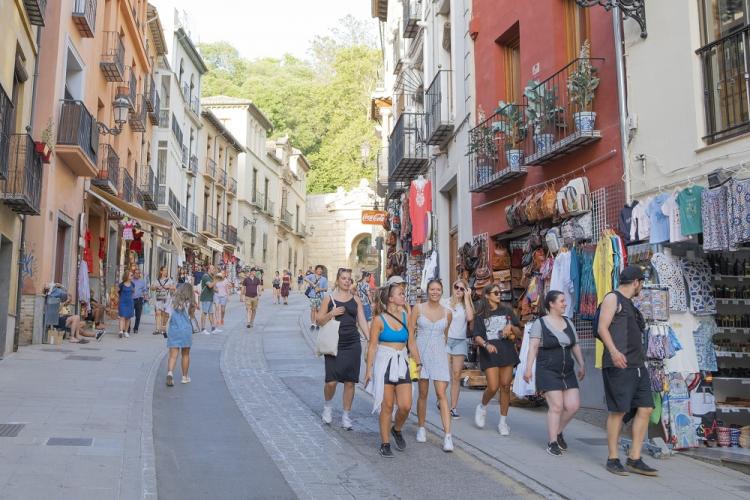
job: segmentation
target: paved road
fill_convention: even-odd
[[[154,428],[158,493],[161,498],[448,498],[500,496],[506,498],[533,497],[530,490],[470,455],[457,450],[452,454],[443,454],[438,436],[430,436],[428,443],[418,445],[413,438],[416,429],[411,424],[406,427],[408,450],[391,460],[382,459],[377,453],[379,441],[376,416],[371,415],[371,400],[359,390],[353,411],[355,427],[351,432],[321,424],[323,363],[313,355],[299,327],[299,318],[306,308],[305,298],[295,295],[290,306],[276,306],[265,296],[253,331],[244,328],[241,306],[235,303],[230,309],[227,332],[213,337],[195,337],[191,385],[166,389],[163,376],[156,377],[154,395]],[[334,425],[341,416],[337,410]]]

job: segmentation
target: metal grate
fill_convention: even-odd
[[[50,437],[45,445],[50,446],[68,446],[85,447],[92,446],[93,442],[93,438],[76,438],[54,437]]]
[[[25,426],[25,424],[15,423],[8,423],[4,424],[0,424],[0,437],[17,437],[20,432]]]
[[[102,361],[104,358],[100,356],[95,356],[75,355],[70,355],[65,358],[65,360],[89,361]]]
[[[619,214],[625,203],[624,187],[622,183],[618,183],[610,186],[603,187],[590,193],[592,208],[593,238],[594,242],[598,241],[602,234],[607,229],[612,229],[617,230],[618,226]]]
[[[595,339],[593,333],[593,324],[591,320],[582,319],[577,313],[573,319],[573,323],[576,329],[576,332],[578,336],[578,342],[582,350],[594,349],[595,345]]]

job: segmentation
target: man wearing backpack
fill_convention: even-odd
[[[609,413],[607,423],[607,434],[609,454],[606,466],[607,470],[618,475],[626,475],[630,472],[650,476],[657,476],[657,470],[646,465],[641,458],[641,447],[647,431],[650,416],[654,406],[652,396],[650,377],[645,365],[645,352],[643,344],[643,334],[645,330],[645,321],[631,299],[639,294],[643,287],[644,277],[643,271],[638,266],[627,266],[620,274],[619,287],[605,296],[595,319],[597,336],[605,346],[602,365],[602,370],[606,400]],[[618,452],[618,443],[624,416],[632,411],[636,412],[632,428],[632,444],[625,468],[620,462]]]

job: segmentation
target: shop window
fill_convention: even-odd
[[[564,6],[566,46],[568,62],[576,59],[584,42],[590,39],[589,9],[579,6],[575,0],[564,0]]]

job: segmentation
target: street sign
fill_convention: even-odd
[[[367,225],[384,225],[387,214],[387,211],[367,210],[363,210],[361,216],[361,223]]]

